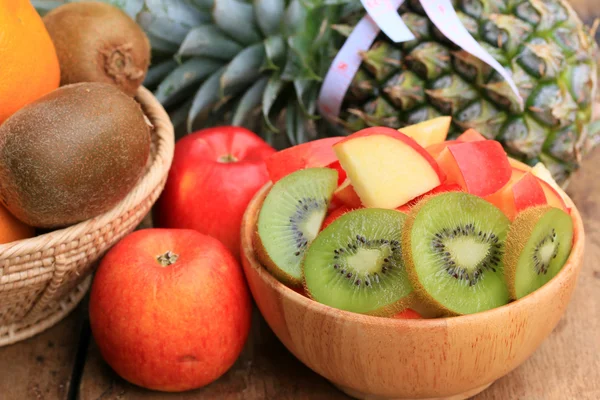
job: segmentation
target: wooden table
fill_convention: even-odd
[[[129,384],[118,377],[102,360],[90,335],[84,302],[75,312],[55,327],[36,337],[12,346],[0,349],[0,400],[61,400],[65,399],[98,400],[118,399],[135,400],[149,399],[156,400],[218,399],[235,400],[350,399],[293,357],[276,338],[256,311],[251,336],[243,353],[233,368],[219,380],[203,389],[183,394],[172,395],[150,392]],[[585,263],[575,292],[567,312],[554,331],[533,356],[520,367],[494,384],[490,389],[474,398],[478,400],[514,399],[533,400],[600,400],[600,167],[600,148],[586,160],[584,167],[574,178],[569,191],[583,216],[587,234]]]
[[[350,399],[295,359],[276,338],[259,314],[255,310],[252,333],[244,351],[233,368],[217,381],[203,389],[183,394],[171,395],[147,391],[129,384],[118,377],[102,360],[89,330],[85,300],[68,318],[44,333],[18,344],[0,349],[0,400],[57,400],[70,399],[93,400],[175,400],[198,399],[249,400],[269,399],[286,400]],[[474,398],[480,400],[600,400],[600,148],[586,160],[583,168],[573,179],[569,192],[583,215],[587,235],[585,264],[568,310],[554,331],[533,356],[517,369]],[[571,0],[587,23],[600,16],[600,7],[595,0]]]

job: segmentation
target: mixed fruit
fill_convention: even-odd
[[[342,310],[388,317],[410,310],[424,317],[451,316],[476,313],[498,307],[523,297],[540,288],[559,272],[568,258],[573,240],[573,222],[562,196],[542,164],[532,168],[508,158],[500,143],[487,139],[474,130],[468,130],[455,140],[446,140],[451,121],[447,116],[398,130],[382,127],[364,129],[345,138],[332,138],[301,145],[275,154],[266,160],[274,184],[266,196],[259,212],[254,242],[258,259],[278,279],[293,288],[302,287],[307,296],[316,301]]]

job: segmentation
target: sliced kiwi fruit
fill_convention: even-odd
[[[449,192],[426,198],[412,209],[401,235],[406,266],[410,281],[421,301],[439,310],[445,315],[458,315],[475,313],[504,305],[509,301],[508,289],[504,278],[503,252],[510,221],[497,207],[477,196],[459,192]]]
[[[308,249],[303,265],[306,292],[312,299],[335,308],[353,312],[389,316],[405,308],[412,289],[407,276],[402,255],[401,236],[406,215],[395,210],[373,209],[360,209],[343,215],[322,231]]]
[[[571,218],[567,213],[560,209],[548,206],[542,206],[527,209],[519,213],[511,225],[506,242],[505,269],[506,280],[511,298],[518,299],[527,295],[541,287],[553,278],[562,268],[570,254],[573,238],[573,223]]]
[[[294,172],[275,183],[269,192],[264,201],[258,217],[257,230],[254,241],[258,259],[277,279],[291,286],[302,286],[302,274],[301,263],[307,248],[317,235],[325,218],[332,195],[337,186],[337,171],[327,168],[311,168]]]

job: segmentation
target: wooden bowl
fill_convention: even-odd
[[[252,243],[259,210],[270,187],[269,183],[260,190],[249,204],[242,225],[242,251],[243,267],[256,303],[268,324],[286,348],[307,366],[330,381],[348,395],[361,399],[465,399],[482,391],[525,361],[554,329],[567,307],[582,265],[584,246],[584,230],[580,215],[570,199],[566,199],[574,220],[574,246],[566,264],[558,275],[543,287],[526,297],[499,308],[476,314],[450,318],[415,320],[406,320],[374,317],[338,310],[310,300],[283,285],[268,273],[256,259]]]

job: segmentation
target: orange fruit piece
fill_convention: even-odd
[[[54,45],[41,18],[32,5],[29,0],[0,0],[0,124],[19,109],[57,88],[60,82],[60,68]]]
[[[34,228],[25,224],[12,215],[6,208],[0,205],[0,244],[4,244],[23,239],[29,238],[34,236],[35,232]]]

